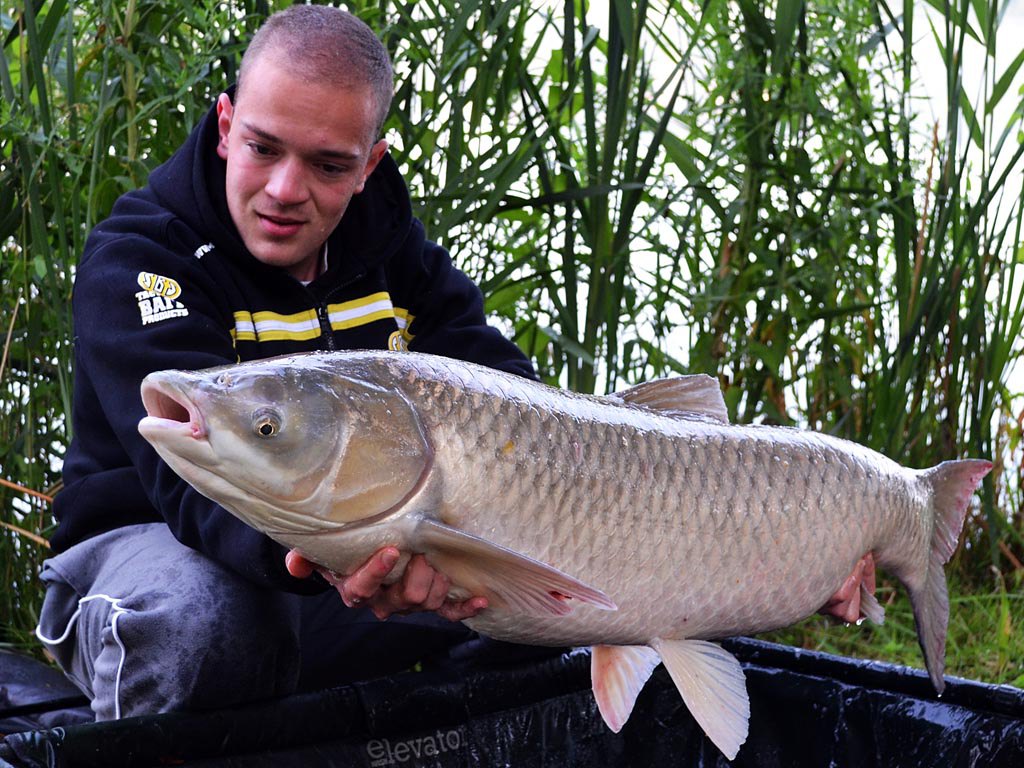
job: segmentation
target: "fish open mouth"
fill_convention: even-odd
[[[141,392],[143,404],[147,411],[146,426],[152,428],[186,431],[194,438],[203,438],[206,434],[205,423],[200,412],[193,402],[181,392],[167,382],[149,376],[142,383]]]

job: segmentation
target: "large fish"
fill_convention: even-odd
[[[593,690],[604,720],[618,731],[655,666],[663,661],[696,721],[725,755],[733,759],[748,733],[749,706],[743,671],[735,658],[710,639],[781,628],[814,613],[836,591],[861,557],[869,552],[909,590],[927,668],[936,690],[942,691],[948,601],[943,567],[956,545],[971,494],[992,464],[979,460],[952,461],[924,471],[908,469],[855,443],[796,429],[729,425],[719,386],[707,375],[653,381],[605,398],[575,394],[464,362],[414,353],[346,352],[292,356],[196,372],[164,371],[148,375],[141,388],[147,412],[138,429],[179,475],[246,522],[329,569],[347,574],[384,544],[420,554],[452,580],[452,597],[487,596],[490,606],[466,624],[494,638],[539,645],[592,646]],[[866,614],[881,620],[879,604],[865,596]]]

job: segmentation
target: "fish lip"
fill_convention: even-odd
[[[147,426],[186,433],[196,439],[203,439],[208,435],[206,423],[198,406],[182,389],[164,376],[159,374],[151,374],[142,381],[141,394],[143,403],[148,415],[143,421]]]

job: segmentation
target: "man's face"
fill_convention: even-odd
[[[346,89],[293,77],[270,51],[258,58],[246,72],[245,90],[233,105],[225,93],[218,99],[219,156],[226,161],[226,194],[230,214],[248,250],[261,262],[282,268],[300,280],[310,280],[318,274],[322,245],[340,221],[353,195],[358,194],[388,147],[385,141],[374,142],[376,122],[375,104],[369,89]]]

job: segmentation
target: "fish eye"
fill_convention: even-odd
[[[281,426],[280,419],[274,412],[265,410],[256,412],[253,419],[253,428],[256,435],[261,438],[271,438],[275,436],[279,433]]]

